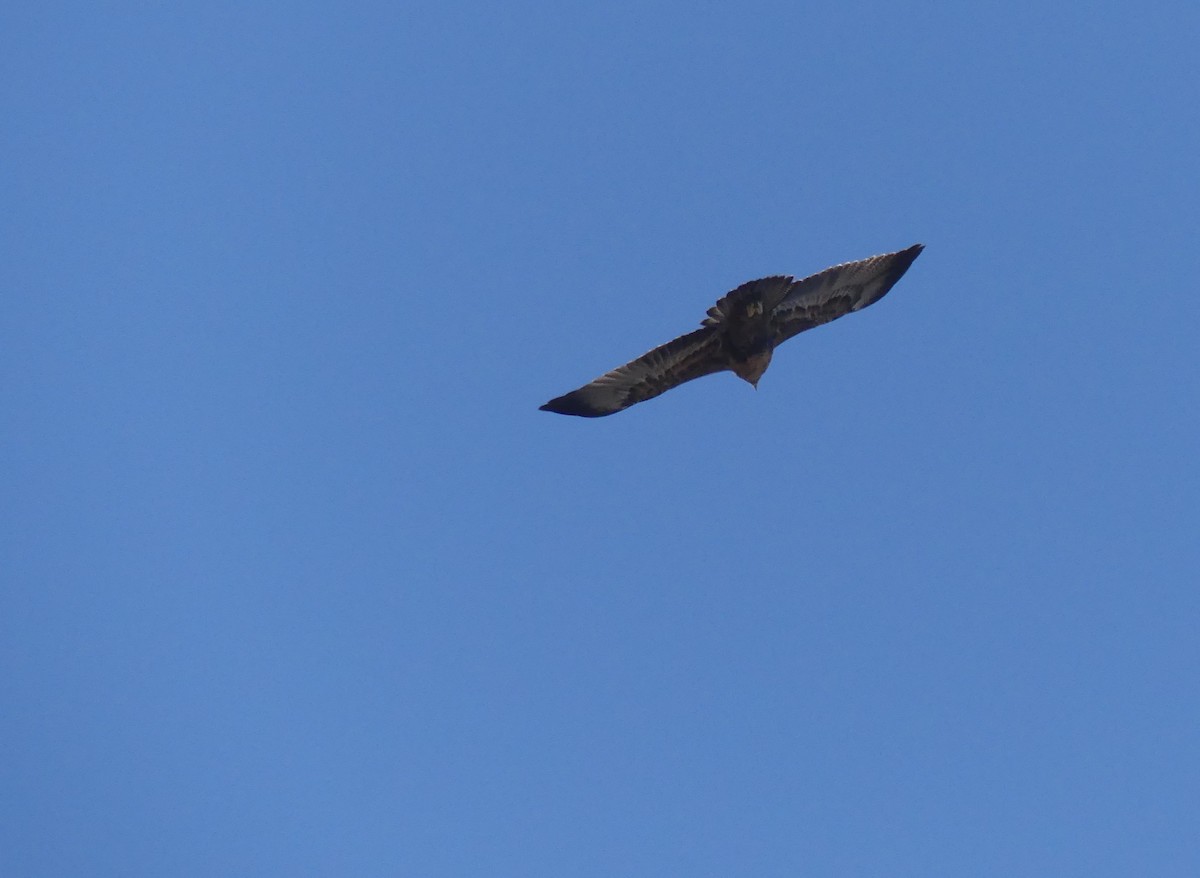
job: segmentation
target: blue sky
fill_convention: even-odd
[[[1200,483],[1196,462],[1200,249],[1200,13],[1194,3],[742,4],[363,3],[19,4],[0,13],[3,84],[0,355],[4,488],[0,606],[0,872],[7,875],[1195,875],[1200,867]],[[538,405],[695,326],[718,296],[751,277],[809,272],[920,242],[928,248],[886,300],[781,347],[757,392],[726,372],[595,422],[537,412]]]

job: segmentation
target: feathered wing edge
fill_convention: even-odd
[[[925,247],[921,243],[907,249],[834,266],[792,284],[787,295],[774,311],[772,322],[776,330],[777,344],[805,331],[854,311],[861,310],[882,298],[906,272]]]
[[[727,362],[721,355],[721,337],[714,328],[704,327],[658,347],[630,362],[601,376],[590,383],[541,406],[539,410],[586,417],[599,417],[609,415],[659,395],[685,382],[728,368]]]

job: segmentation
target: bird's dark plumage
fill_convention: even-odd
[[[924,249],[918,244],[904,250],[838,265],[798,281],[789,276],[768,277],[743,284],[721,298],[710,310],[700,329],[675,339],[565,395],[547,402],[540,410],[589,417],[609,415],[656,396],[680,384],[718,371],[731,370],[755,386],[766,369],[775,346],[799,333],[875,303],[887,293]]]

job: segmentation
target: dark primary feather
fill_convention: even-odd
[[[734,289],[709,309],[700,329],[669,342],[567,394],[547,402],[540,410],[587,417],[610,415],[701,376],[729,369],[754,384],[769,362],[773,347],[801,332],[863,308],[881,299],[908,269],[924,248],[920,243],[904,250],[837,265],[796,282],[789,276],[774,276],[751,281]]]
[[[634,404],[654,397],[677,385],[729,367],[720,356],[721,342],[719,334],[711,328],[706,327],[673,340],[606,374],[579,389],[546,403],[539,410],[589,417],[598,417],[615,413]]]

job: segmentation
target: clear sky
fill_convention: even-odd
[[[468,3],[9,3],[1,13],[0,434],[4,459],[0,530],[0,875],[693,876],[1200,875],[1200,356],[1200,5],[1188,3]],[[717,296],[751,277],[810,272],[920,242],[928,248],[884,301],[784,345],[756,391],[726,372],[611,417],[594,421],[539,412],[538,405],[697,325]]]

